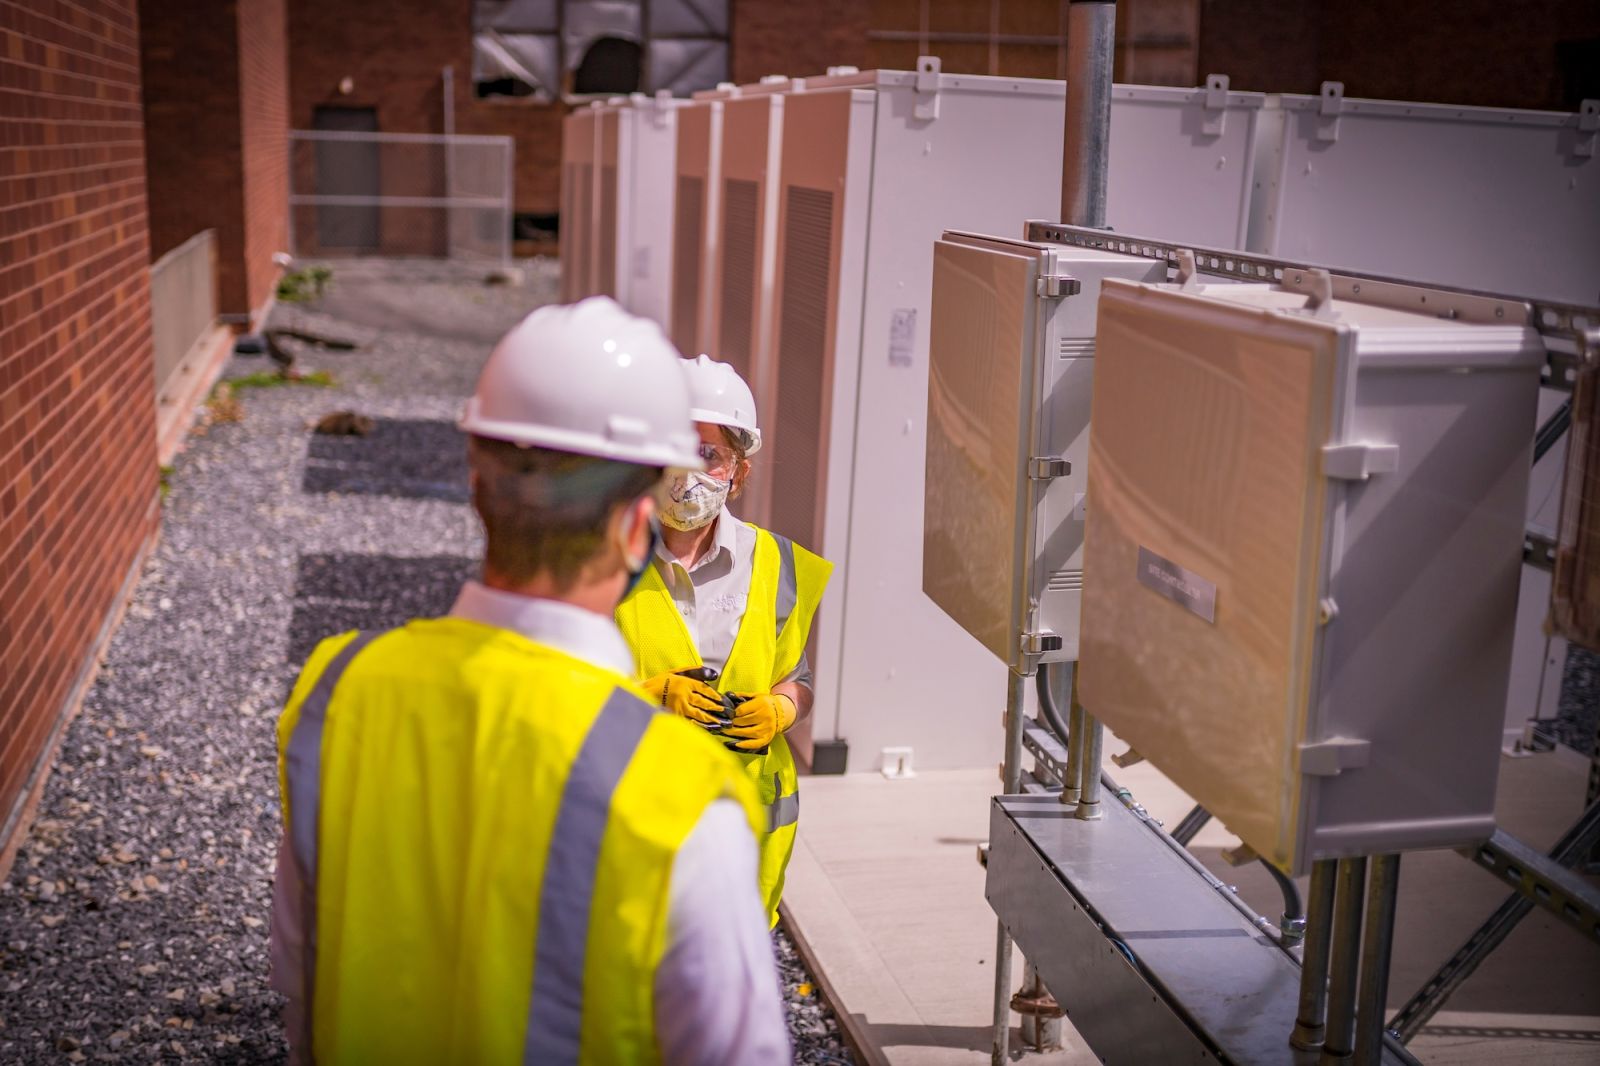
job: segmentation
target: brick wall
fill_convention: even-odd
[[[284,0],[165,0],[140,4],[142,68],[149,148],[148,169],[152,257],[158,257],[205,228],[217,230],[218,310],[239,317],[260,309],[270,295],[277,276],[270,256],[287,245],[287,68]]]
[[[242,263],[250,309],[258,309],[271,297],[279,273],[271,256],[289,250],[288,217],[288,44],[285,0],[239,0],[237,21],[242,173]]]
[[[8,831],[56,725],[69,708],[103,627],[116,610],[131,566],[155,532],[157,516],[154,400],[148,313],[148,249],[137,20],[133,0],[0,0],[0,820],[0,835]]]
[[[733,81],[745,85],[769,74],[802,75],[823,73],[830,65],[854,65],[867,70],[872,64],[866,37],[871,15],[887,5],[881,1],[871,4],[858,0],[812,0],[802,3],[774,3],[769,0],[730,0],[730,64]],[[889,6],[906,7],[905,2]]]
[[[1315,94],[1323,80],[1342,80],[1349,96],[1490,106],[1575,110],[1582,95],[1600,93],[1593,80],[1600,68],[1600,7],[1591,0],[1534,0],[1513,4],[1479,0],[1458,0],[1444,18],[1436,5],[1349,0],[1334,4],[1304,5],[1271,0],[1202,0],[1200,71],[1230,74],[1233,89]]]

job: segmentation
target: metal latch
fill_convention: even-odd
[[[1338,140],[1339,128],[1339,117],[1343,111],[1344,87],[1342,82],[1326,81],[1321,84],[1316,134],[1316,140],[1323,142],[1332,142]]]
[[[1322,741],[1299,744],[1300,769],[1303,774],[1318,776],[1336,776],[1344,770],[1361,768],[1368,765],[1371,752],[1371,742],[1365,739],[1342,737],[1335,737]]]
[[[1578,135],[1574,141],[1573,154],[1581,158],[1590,158],[1596,154],[1597,137],[1600,137],[1600,99],[1588,99],[1581,102],[1578,118]]]
[[[1021,635],[1021,651],[1027,655],[1039,655],[1062,650],[1063,642],[1062,637],[1048,630],[1043,630],[1038,632],[1026,632]]]
[[[1362,481],[1375,474],[1393,473],[1398,470],[1398,445],[1379,443],[1355,443],[1339,445],[1328,445],[1322,449],[1324,473],[1326,477],[1339,480]]]
[[[1040,275],[1036,281],[1036,292],[1038,296],[1046,298],[1062,298],[1077,295],[1081,292],[1081,284],[1079,280],[1068,275]]]
[[[1071,462],[1064,457],[1036,456],[1030,458],[1028,462],[1028,476],[1030,480],[1048,480],[1068,476],[1071,472]]]
[[[1207,76],[1203,103],[1202,124],[1202,133],[1207,136],[1221,136],[1224,132],[1230,78],[1223,74],[1212,74]]]
[[[939,118],[939,96],[941,61],[938,56],[918,56],[914,86],[914,118],[918,120],[933,120]]]

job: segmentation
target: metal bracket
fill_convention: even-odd
[[[1600,940],[1600,891],[1577,873],[1498,828],[1489,841],[1474,849],[1462,850],[1463,854],[1510,885],[1515,891],[1564,921],[1592,941]]]
[[[1070,461],[1062,457],[1044,456],[1038,456],[1029,458],[1028,467],[1028,476],[1030,480],[1049,480],[1070,475],[1072,469]]]
[[[1566,352],[1548,348],[1546,358],[1546,364],[1541,373],[1541,387],[1571,392],[1576,382],[1579,373],[1585,366],[1586,360],[1583,355]]]
[[[1546,571],[1553,571],[1557,552],[1558,545],[1555,539],[1543,533],[1527,529],[1524,539],[1523,559],[1524,563]]]
[[[1338,140],[1339,130],[1339,118],[1343,111],[1344,97],[1344,86],[1342,82],[1326,81],[1321,84],[1320,91],[1321,98],[1317,114],[1315,139],[1320,142],[1332,142]]]
[[[1081,291],[1081,284],[1079,280],[1068,275],[1040,275],[1036,281],[1036,292],[1038,296],[1045,298],[1063,298],[1078,295]]]
[[[1206,79],[1202,118],[1202,134],[1208,136],[1221,136],[1224,132],[1230,80],[1229,76],[1221,74],[1210,74]]]
[[[1181,291],[1198,291],[1201,287],[1195,254],[1192,250],[1185,248],[1178,248],[1175,253],[1177,262],[1176,273],[1176,280]]]
[[[1326,270],[1314,268],[1305,272],[1303,286],[1307,294],[1306,309],[1313,317],[1324,320],[1332,320],[1337,318],[1333,305],[1335,296],[1332,275]]]
[[[1398,445],[1382,443],[1355,443],[1325,446],[1322,450],[1323,458],[1324,476],[1338,480],[1363,481],[1375,474],[1394,473],[1398,468]]]
[[[1113,753],[1110,757],[1112,762],[1122,769],[1145,761],[1145,757],[1137,751],[1130,747],[1126,752],[1119,754]]]
[[[1580,158],[1590,158],[1596,154],[1597,138],[1600,138],[1600,100],[1590,99],[1582,101],[1578,115],[1577,135],[1573,148],[1573,154]]]
[[[1021,649],[1024,654],[1031,655],[1038,655],[1061,650],[1063,643],[1062,637],[1048,630],[1042,630],[1037,632],[1026,632],[1021,635]]]
[[[914,119],[930,121],[939,118],[939,96],[941,61],[938,56],[918,56],[914,86]]]
[[[1365,739],[1342,737],[1334,737],[1318,742],[1302,743],[1299,747],[1301,773],[1313,776],[1336,776],[1344,770],[1362,768],[1368,764],[1371,752],[1371,742]]]
[[[1234,847],[1223,849],[1220,854],[1224,861],[1231,867],[1242,867],[1260,859],[1259,853],[1247,843],[1242,842]]]

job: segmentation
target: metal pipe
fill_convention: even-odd
[[[1325,1034],[1328,986],[1328,974],[1334,905],[1337,862],[1333,860],[1322,860],[1313,865],[1310,881],[1297,1020],[1290,1039],[1291,1046],[1303,1050],[1316,1050],[1322,1046]]]
[[[1080,793],[1075,814],[1080,820],[1096,820],[1104,816],[1100,807],[1101,787],[1101,766],[1103,759],[1104,728],[1098,720],[1085,713],[1083,720],[1086,727],[1079,778],[1080,784]]]
[[[1027,676],[1010,671],[1008,675],[1008,686],[1005,716],[1005,737],[1004,760],[1002,771],[1003,793],[1007,795],[1018,794],[1021,790],[1021,765],[1023,724]]]
[[[1010,1008],[1010,992],[1009,987],[1012,956],[1012,944],[1003,922],[997,922],[997,930],[992,1047],[992,1066],[1007,1066],[1009,1050]]]
[[[1285,947],[1291,947],[1303,940],[1305,925],[1305,911],[1295,882],[1262,857],[1259,862],[1279,887],[1283,903],[1283,912],[1279,923],[1280,941]]]
[[[1398,886],[1400,858],[1397,854],[1378,855],[1371,859],[1367,914],[1362,947],[1362,964],[1356,1013],[1355,1063],[1359,1066],[1381,1066],[1385,1031],[1386,1004]]]
[[[1061,797],[1062,804],[1076,804],[1081,796],[1084,759],[1084,748],[1087,738],[1087,713],[1077,701],[1074,688],[1074,693],[1068,712],[1067,757]]]
[[[1113,0],[1071,0],[1068,13],[1067,50],[1067,80],[1061,211],[1063,221],[1073,225],[1102,228],[1106,226],[1106,197],[1116,9]]]
[[[1358,984],[1366,869],[1367,861],[1364,856],[1338,860],[1337,865],[1327,1018],[1321,1061],[1326,1066],[1349,1059],[1354,1051],[1356,997]]]

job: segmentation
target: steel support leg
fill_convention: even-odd
[[[1081,796],[1084,758],[1084,748],[1087,741],[1087,714],[1077,700],[1075,685],[1068,713],[1068,725],[1066,774],[1060,801],[1064,804],[1076,804]]]
[[[1097,720],[1085,713],[1085,740],[1082,746],[1082,764],[1080,768],[1078,805],[1075,812],[1077,818],[1085,820],[1096,820],[1104,816],[1101,807],[1101,766],[1103,759],[1104,727]]]
[[[1357,1005],[1355,1059],[1357,1066],[1381,1066],[1387,1008],[1386,1004],[1400,866],[1400,857],[1394,854],[1376,856],[1371,859],[1366,922],[1363,941],[1361,973]]]
[[[1303,951],[1301,983],[1296,1024],[1290,1039],[1291,1046],[1303,1050],[1319,1049],[1324,1041],[1326,1023],[1329,963],[1333,924],[1337,863],[1334,859],[1316,862],[1312,869],[1306,915],[1306,934]]]
[[[1356,997],[1358,988],[1366,864],[1365,856],[1338,860],[1331,951],[1331,968],[1326,1025],[1321,1061],[1326,1066],[1343,1062],[1351,1057],[1354,1051]]]
[[[1012,945],[1004,924],[997,922],[992,1059],[994,1066],[1004,1066],[1009,1054]],[[1027,676],[1011,671],[1008,675],[1008,687],[1005,720],[1005,750],[1002,774],[1004,794],[1017,794],[1020,790],[1021,762],[1024,703]]]

